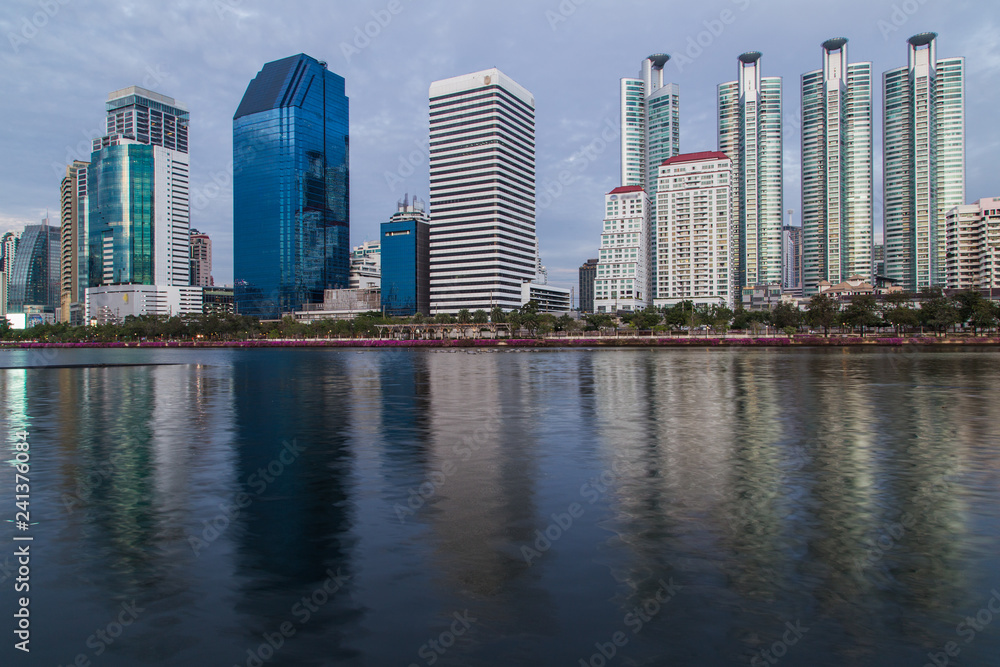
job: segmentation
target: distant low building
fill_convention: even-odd
[[[234,286],[210,286],[203,289],[203,314],[235,314],[234,291]]]
[[[301,322],[311,322],[326,319],[353,319],[360,314],[380,310],[381,304],[381,290],[377,288],[371,289],[329,289],[324,291],[324,300],[322,304],[306,304],[303,309],[294,313],[294,318]]]
[[[368,289],[381,287],[381,242],[366,241],[361,245],[353,248],[351,258],[348,287],[352,289]]]
[[[547,313],[563,313],[571,310],[571,291],[567,289],[525,281],[522,285],[522,307],[531,301],[535,301],[538,305],[538,312]]]
[[[202,313],[202,288],[195,286],[179,286],[122,284],[87,288],[87,320],[92,323],[103,324],[120,323],[128,316],[158,315],[167,316]]]
[[[771,310],[782,301],[782,287],[780,283],[765,284],[743,287],[741,291],[742,295],[742,305],[745,310],[755,311],[764,310]]]

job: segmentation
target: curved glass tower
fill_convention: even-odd
[[[327,65],[303,53],[266,64],[249,85],[236,112],[233,124],[234,177],[234,268],[236,308],[240,314],[273,320],[307,303],[322,303],[324,289],[347,288],[349,272],[349,216],[348,105],[344,78],[327,70]]]
[[[17,245],[17,250],[11,269],[11,288],[8,300],[10,312],[23,312],[26,306],[40,306],[47,312],[53,312],[58,308],[60,293],[60,230],[58,226],[42,224],[40,225],[27,225]]]

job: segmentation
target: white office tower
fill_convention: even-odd
[[[957,206],[946,213],[946,288],[958,290],[977,289],[1000,289],[1000,197],[981,199],[973,204]]]
[[[679,154],[679,85],[671,83],[664,83],[663,68],[670,58],[668,54],[654,54],[643,60],[637,78],[623,78],[620,85],[621,123],[621,186],[640,186],[650,199],[650,220],[656,220],[656,191],[659,166],[667,159]],[[655,234],[650,234],[651,278],[655,281],[657,249]]]
[[[871,62],[849,63],[847,38],[833,38],[822,43],[823,68],[804,74],[801,81],[802,109],[802,184],[803,289],[806,296],[817,293],[817,285],[824,280],[836,285],[855,275],[871,280],[874,225],[873,210],[873,177],[872,66]]]
[[[731,286],[731,250],[733,161],[723,152],[710,151],[679,155],[665,161],[659,171],[656,237],[660,249],[655,306],[672,306],[686,300],[699,304],[733,306],[733,290]]]
[[[636,185],[617,187],[605,196],[605,216],[595,282],[594,306],[596,312],[615,313],[619,311],[632,311],[641,310],[652,303],[649,276],[650,248],[650,201],[643,189]]]
[[[922,33],[908,39],[908,66],[886,71],[883,75],[883,152],[885,268],[887,276],[909,290],[919,291],[933,285],[944,286],[946,279],[945,217],[948,211],[965,203],[964,58],[936,59],[936,33]]]
[[[783,181],[782,140],[782,82],[780,77],[761,77],[761,52],[747,52],[738,57],[738,80],[718,85],[718,149],[731,158],[736,176],[732,202],[734,222],[731,232],[733,271],[731,282],[734,300],[738,298],[742,287],[780,283],[783,215],[782,189]]]
[[[532,94],[496,68],[431,83],[430,90],[430,297],[432,313],[455,313],[464,308],[490,310],[494,305],[509,310],[521,307],[522,283],[535,280],[537,248],[535,225],[535,144],[534,99]]]

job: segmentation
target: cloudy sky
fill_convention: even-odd
[[[488,3],[469,0],[313,0],[276,3],[259,0],[197,0],[174,2],[107,2],[100,0],[4,0],[0,5],[0,112],[3,158],[0,162],[0,233],[40,220],[48,209],[58,216],[58,183],[67,161],[89,158],[89,139],[102,133],[106,94],[135,83],[185,102],[191,113],[192,225],[213,237],[216,284],[232,282],[232,191],[230,186],[232,117],[246,87],[264,63],[304,51],[346,78],[350,100],[352,245],[378,236],[378,228],[406,191],[427,198],[427,91],[431,81],[496,66],[530,90],[536,97],[538,229],[541,256],[553,284],[575,287],[579,263],[597,254],[605,192],[619,184],[618,140],[601,149],[618,121],[618,80],[637,73],[642,58],[659,51],[672,54],[665,78],[681,87],[681,151],[716,149],[716,85],[736,78],[736,56],[748,50],[762,51],[764,75],[784,77],[785,133],[785,208],[799,210],[799,75],[820,67],[820,43],[831,36],[847,36],[851,61],[873,61],[876,74],[906,64],[906,37],[925,31],[938,32],[938,55],[967,57],[967,201],[1000,194],[1000,176],[995,157],[1000,151],[1000,126],[994,119],[1000,104],[1000,4],[994,0],[704,0],[697,2],[634,0],[508,0]],[[876,106],[876,190],[881,190],[880,106]],[[560,172],[570,169],[575,179],[553,197]]]

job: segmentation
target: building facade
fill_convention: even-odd
[[[521,305],[525,306],[532,301],[536,304],[539,313],[565,313],[571,310],[571,290],[534,282],[527,282],[522,284]]]
[[[801,81],[802,116],[801,144],[802,154],[802,254],[803,291],[805,296],[816,294],[819,281],[826,280],[835,285],[855,274],[871,281],[874,226],[873,207],[873,97],[872,62],[849,63],[847,38],[833,38],[822,43],[822,69],[803,74]]]
[[[190,227],[188,134],[189,114],[185,106],[172,98],[135,86],[110,93],[106,106],[108,134],[94,140],[86,187],[87,212],[86,227],[87,245],[78,258],[81,268],[85,265],[88,278],[87,301],[88,319],[93,319],[93,309],[106,306],[103,288],[113,287],[115,295],[127,293],[134,286],[132,304],[148,303],[152,314],[175,314],[201,311],[200,290],[190,287]],[[184,296],[145,298],[146,293],[165,294],[175,292]],[[163,302],[168,310],[155,310]]]
[[[325,289],[347,288],[349,276],[349,213],[348,104],[344,78],[328,70],[326,64],[303,54],[265,64],[249,85],[233,118],[234,178],[234,267],[236,307],[240,314],[273,320],[306,304],[322,302]]]
[[[946,215],[946,288],[958,290],[1000,288],[1000,197],[981,199],[972,204],[954,207]]]
[[[658,170],[663,161],[680,153],[679,110],[679,85],[671,83],[664,83],[663,68],[670,59],[669,54],[654,54],[643,60],[638,77],[623,78],[620,83],[621,153],[621,186],[640,186],[648,196],[650,203],[650,220],[656,221]],[[650,234],[650,280],[656,285],[657,258],[656,234]]]
[[[192,228],[190,235],[190,284],[194,286],[209,287],[214,285],[214,280],[212,276],[212,241],[208,234],[202,233]]]
[[[366,241],[361,245],[354,247],[351,254],[349,278],[349,289],[369,289],[381,287],[381,244],[377,241]]]
[[[383,264],[381,300],[383,312],[388,316],[410,316],[420,313],[424,315],[430,315],[430,224],[424,205],[415,198],[412,203],[405,197],[398,205],[398,210],[389,220],[381,225],[381,240]]]
[[[66,167],[66,174],[60,183],[61,209],[60,235],[61,239],[61,276],[59,321],[77,325],[83,324],[84,315],[86,310],[86,291],[89,281],[88,266],[83,260],[87,255],[88,237],[88,226],[87,169],[90,163],[82,161],[75,161]]]
[[[732,159],[735,178],[731,207],[734,213],[731,234],[733,267],[731,283],[734,301],[741,297],[740,287],[761,284],[781,284],[781,236],[783,223],[782,82],[781,77],[763,77],[761,71],[761,52],[747,52],[738,57],[738,80],[718,85],[718,149]]]
[[[922,33],[908,39],[908,65],[883,73],[883,129],[884,231],[886,276],[907,290],[920,291],[932,286],[943,286],[946,281],[946,214],[950,210],[965,203],[964,57],[937,59],[935,33]]]
[[[581,312],[588,313],[594,313],[594,305],[595,283],[597,272],[597,268],[599,261],[597,257],[592,259],[587,259],[583,265],[579,268],[578,289],[579,297],[579,304],[578,308]]]
[[[605,196],[605,213],[594,290],[594,311],[612,313],[641,310],[652,303],[649,269],[651,246],[650,237],[650,204],[648,196],[639,185],[617,187]]]
[[[17,246],[17,250],[11,268],[10,291],[8,295],[8,312],[23,313],[28,311],[55,314],[59,307],[60,299],[60,267],[61,263],[60,240],[60,226],[50,224],[50,220],[44,219],[41,224],[25,226]]]
[[[4,234],[0,243],[0,259],[2,259],[2,268],[4,287],[4,295],[3,306],[5,314],[9,307],[9,299],[11,284],[13,265],[17,250],[18,243],[22,233],[21,231],[9,231]]]
[[[431,83],[430,90],[430,296],[432,313],[455,313],[464,308],[490,310],[496,305],[508,311],[521,307],[521,284],[536,279],[537,239],[535,229],[535,116],[533,95],[496,68]]]
[[[733,161],[723,152],[709,151],[675,156],[663,162],[659,170],[657,217],[657,246],[659,250],[655,306],[673,306],[685,300],[697,304],[734,306],[731,282],[731,252]]]
[[[802,228],[798,226],[784,225],[782,233],[782,289],[798,295],[802,295],[803,286],[802,281]]]

